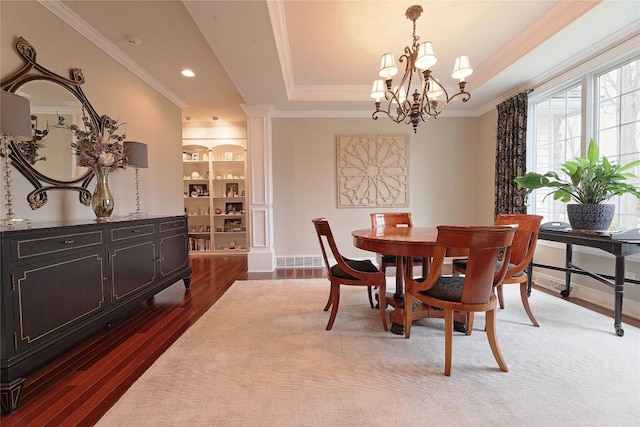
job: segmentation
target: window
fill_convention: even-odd
[[[640,158],[640,57],[635,57],[590,72],[542,93],[530,96],[529,109],[528,170],[544,173],[551,170],[560,172],[560,165],[569,159],[579,156],[586,156],[586,147],[593,136],[599,144],[601,154],[613,161],[624,164]],[[611,229],[627,230],[640,227],[640,201],[631,195],[613,197],[609,202],[616,204],[616,215]],[[553,196],[545,197],[549,190],[541,189],[531,194],[528,200],[528,211],[544,216],[544,221],[567,221],[565,203],[553,200]],[[630,183],[640,187],[640,177]],[[630,173],[640,176],[640,167]]]

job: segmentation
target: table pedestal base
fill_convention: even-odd
[[[386,298],[386,304],[395,308],[390,314],[389,318],[392,324],[390,329],[393,334],[400,335],[404,335],[404,299],[397,299],[395,294],[387,293]],[[417,320],[427,318],[444,318],[444,310],[434,307],[422,304],[414,300],[412,319]],[[456,331],[466,333],[466,316],[464,313],[454,312],[454,328]],[[378,294],[375,298],[379,299]]]

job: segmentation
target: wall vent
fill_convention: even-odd
[[[324,267],[323,260],[321,256],[284,256],[276,258],[276,268],[320,268]]]

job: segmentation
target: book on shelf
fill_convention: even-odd
[[[194,251],[210,251],[211,249],[211,243],[210,239],[191,237],[189,237],[189,241],[188,242],[189,246],[189,250]]]

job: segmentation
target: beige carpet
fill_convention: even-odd
[[[498,312],[498,338],[510,373],[499,371],[483,332],[484,316],[477,316],[476,329],[471,336],[454,334],[452,377],[443,376],[444,340],[440,318],[416,321],[410,340],[382,331],[377,311],[369,308],[365,289],[343,287],[340,309],[332,332],[324,330],[329,314],[322,311],[328,295],[328,281],[323,279],[275,281],[239,281],[142,376],[97,424],[101,426],[486,426],[640,426],[640,330],[625,324],[625,337],[615,336],[612,319],[536,291],[530,301],[541,327],[532,327],[520,304],[517,286],[505,287],[506,309]]]

